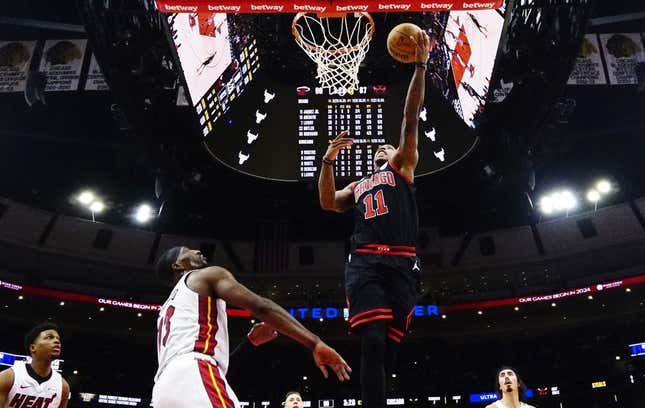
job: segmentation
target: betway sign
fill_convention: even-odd
[[[300,12],[311,13],[340,13],[363,12],[412,12],[435,11],[493,9],[501,7],[504,0],[478,1],[471,0],[403,1],[380,1],[368,0],[364,1],[330,0],[326,1],[316,0],[292,1],[240,1],[228,0],[220,1],[198,0],[156,0],[156,4],[159,11],[169,13],[189,13],[206,12],[229,13],[296,13]]]

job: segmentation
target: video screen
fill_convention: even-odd
[[[259,67],[259,60],[256,42],[249,33],[243,33],[226,13],[176,13],[168,15],[168,26],[183,73],[183,76],[188,93],[198,115],[203,136],[207,135],[213,130],[213,125],[228,109],[230,105],[243,91],[253,78],[253,74]]]
[[[478,11],[453,11],[449,13],[444,34],[444,40],[443,45],[446,49],[449,56],[450,68],[452,79],[450,94],[455,109],[469,127],[475,128],[477,115],[483,111],[496,56],[496,51],[500,38],[504,19],[497,10],[480,10]]]
[[[366,58],[359,71],[360,86],[351,93],[339,93],[321,86],[316,77],[316,66],[297,45],[291,34],[291,15],[258,15],[203,13],[168,15],[169,28],[207,150],[216,160],[240,172],[261,178],[283,181],[308,181],[316,178],[320,169],[320,160],[331,140],[345,129],[354,140],[353,147],[340,153],[335,166],[335,177],[352,181],[373,172],[373,155],[380,144],[388,143],[398,147],[404,106],[412,67],[396,63],[387,53],[384,38],[395,25],[403,21],[413,22],[434,37],[438,43],[430,56],[426,80],[426,94],[419,122],[419,162],[415,173],[417,177],[444,170],[467,156],[478,142],[476,129],[484,109],[504,21],[501,10],[461,11],[416,13],[397,13],[395,21],[385,13],[373,13],[376,32]]]

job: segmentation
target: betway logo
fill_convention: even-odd
[[[378,9],[381,10],[403,10],[408,11],[412,5],[408,4],[383,4],[379,3],[378,5]]]
[[[423,9],[436,10],[451,10],[454,4],[450,3],[425,3],[421,2],[420,7],[423,11]]]
[[[172,5],[164,4],[163,6],[166,12],[197,12],[197,6],[174,5]]]
[[[252,11],[265,11],[282,12],[284,7],[283,5],[269,5],[263,4],[259,5],[251,4],[250,6]]]
[[[307,12],[309,11],[322,13],[326,11],[327,7],[327,6],[302,5],[294,4],[293,4],[293,10],[296,11],[302,11]]]
[[[208,11],[231,12],[239,12],[241,8],[241,6],[237,5],[208,5]]]
[[[463,2],[463,8],[466,9],[487,9],[494,8],[495,4],[494,2],[488,3],[467,3]]]
[[[344,6],[336,5],[334,10],[341,12],[363,12],[368,10],[368,6],[366,5],[350,5]]]

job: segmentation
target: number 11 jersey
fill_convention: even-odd
[[[415,196],[415,186],[389,161],[381,166],[376,172],[358,181],[354,187],[354,231],[351,239],[352,249],[361,248],[371,244],[381,244],[395,246],[416,247],[418,228],[418,213]]]

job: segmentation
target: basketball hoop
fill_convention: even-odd
[[[317,78],[322,87],[328,89],[331,94],[343,95],[347,93],[352,94],[358,87],[359,83],[358,76],[359,66],[366,56],[375,28],[374,21],[368,12],[348,14],[319,14],[299,13],[294,17],[292,25],[292,32],[298,44],[317,65]]]

